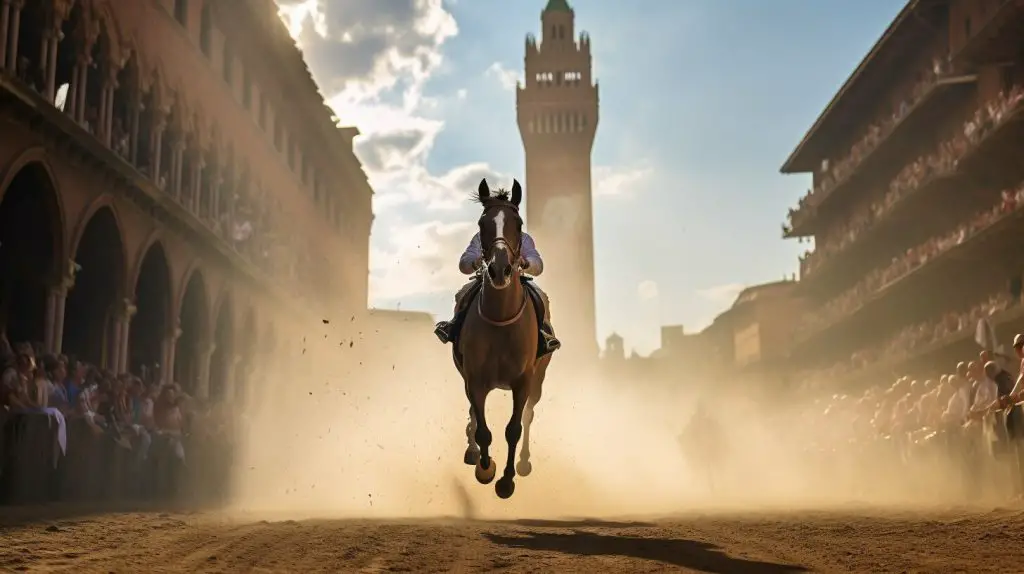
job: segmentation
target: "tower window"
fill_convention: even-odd
[[[582,78],[582,74],[579,72],[564,72],[564,81],[568,83],[571,82],[579,82]]]
[[[559,25],[558,28],[558,39],[565,39],[566,35],[565,34],[565,29],[563,25]]]

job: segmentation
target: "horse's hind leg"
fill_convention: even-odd
[[[485,403],[489,388],[482,384],[470,384],[467,390],[470,397],[471,407],[476,426],[474,434],[476,444],[479,449],[479,459],[476,465],[475,474],[477,480],[482,484],[488,484],[494,479],[496,472],[496,465],[494,460],[490,457],[489,448],[492,442],[492,435],[486,424],[485,409]]]
[[[476,466],[480,459],[480,450],[476,442],[475,437],[477,426],[472,405],[470,406],[469,413],[469,420],[466,428],[467,446],[464,456],[464,463],[471,466]]]
[[[514,480],[516,473],[514,465],[518,443],[523,434],[523,418],[524,408],[529,396],[529,380],[523,380],[516,384],[512,384],[513,407],[511,416],[505,430],[505,436],[508,446],[507,460],[502,478],[498,480],[495,487],[496,493],[501,499],[506,499],[512,496],[515,486]]]

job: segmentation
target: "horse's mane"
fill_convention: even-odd
[[[511,191],[503,188],[499,188],[496,190],[492,190],[491,194],[487,201],[494,201],[511,202]],[[485,203],[479,198],[479,193],[474,192],[470,195],[469,200],[474,203],[481,204]]]

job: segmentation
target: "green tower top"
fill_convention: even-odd
[[[544,13],[555,12],[559,11],[564,12],[573,12],[573,11],[567,0],[549,0],[543,12]]]

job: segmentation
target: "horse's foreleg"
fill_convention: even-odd
[[[480,456],[480,451],[475,439],[475,434],[477,426],[472,405],[469,410],[469,420],[466,427],[467,447],[464,456],[464,463],[468,465],[474,466],[479,462]]]
[[[476,465],[475,476],[480,484],[488,484],[493,480],[496,473],[496,465],[489,453],[489,448],[492,442],[492,435],[486,423],[485,410],[486,397],[489,391],[488,386],[481,384],[471,384],[469,390],[472,413],[472,418],[476,424],[474,435],[476,444],[479,449],[479,459]]]
[[[520,460],[516,468],[518,474],[524,477],[529,476],[532,471],[532,464],[530,461],[530,431],[534,416],[534,410],[541,397],[541,392],[538,390],[531,394],[525,406],[523,414],[523,444],[520,456]]]
[[[496,484],[495,489],[498,496],[503,499],[511,498],[515,487],[514,479],[516,474],[514,464],[518,444],[523,434],[523,419],[524,409],[529,397],[529,380],[522,380],[512,385],[513,403],[512,413],[505,430],[505,436],[508,447],[507,459],[502,478]]]

